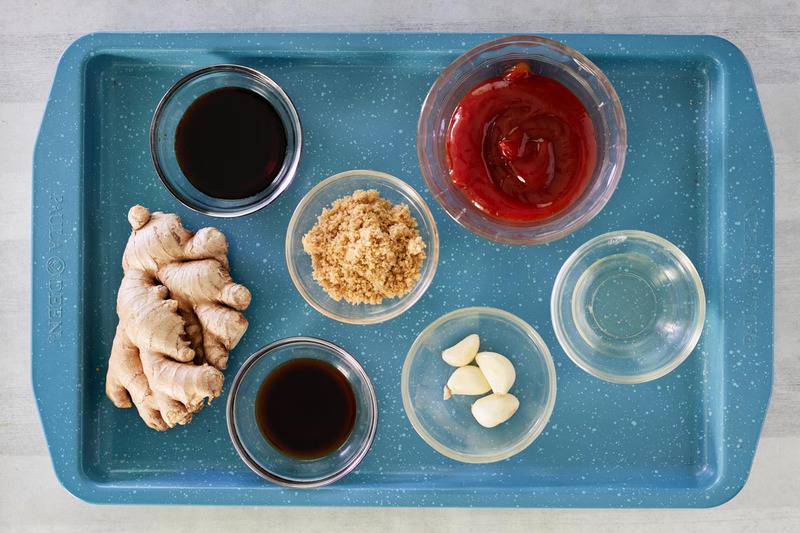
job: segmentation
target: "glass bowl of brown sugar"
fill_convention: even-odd
[[[387,174],[370,170],[353,170],[331,176],[315,186],[305,195],[296,208],[287,228],[285,252],[289,274],[298,291],[308,304],[327,317],[350,324],[371,324],[386,321],[401,314],[415,304],[427,290],[435,274],[439,253],[438,230],[430,209],[419,193],[402,180]]]

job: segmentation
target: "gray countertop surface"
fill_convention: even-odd
[[[564,0],[545,2],[527,0],[403,1],[310,0],[169,2],[70,0],[58,1],[4,0],[0,1],[0,189],[5,200],[0,213],[0,337],[4,400],[0,415],[0,531],[131,531],[268,530],[278,527],[287,531],[373,530],[444,531],[574,531],[800,531],[800,385],[800,277],[793,273],[800,256],[800,2],[770,0],[701,2],[696,0],[599,2]],[[278,31],[440,31],[520,33],[650,33],[717,34],[739,45],[751,62],[774,148],[776,168],[776,222],[775,379],[770,409],[749,480],[740,494],[719,508],[704,510],[562,510],[306,508],[95,506],[80,501],[62,489],[54,475],[37,415],[30,382],[30,247],[31,165],[33,145],[59,55],[79,35],[95,31],[153,31],[157,30]]]

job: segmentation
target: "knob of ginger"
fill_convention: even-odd
[[[128,218],[133,230],[125,249],[122,261],[124,275],[117,296],[118,324],[111,351],[106,379],[106,394],[118,408],[136,407],[141,417],[149,427],[161,431],[190,422],[192,415],[220,394],[229,351],[239,342],[249,323],[240,312],[248,307],[251,297],[247,288],[234,282],[230,277],[227,258],[228,245],[224,235],[215,228],[204,228],[194,234],[184,228],[178,215],[151,211],[137,204],[130,209]]]

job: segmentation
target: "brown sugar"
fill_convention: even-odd
[[[402,204],[394,205],[385,199],[375,190],[357,190],[353,194],[334,201],[331,207],[324,209],[314,226],[302,239],[304,251],[312,257],[313,277],[334,300],[339,301],[343,299],[352,304],[380,304],[384,298],[400,297],[408,293],[419,280],[421,267],[425,257],[425,244],[420,236],[416,222],[407,205]]]

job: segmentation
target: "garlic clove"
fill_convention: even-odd
[[[460,395],[480,395],[490,391],[491,387],[479,368],[475,366],[464,366],[458,368],[453,372],[444,388],[443,396],[445,400],[449,399],[451,395],[455,394]]]
[[[492,428],[509,419],[517,410],[519,406],[519,402],[517,398],[511,394],[497,394],[495,393],[476,400],[472,405],[471,410],[474,417],[483,427]]]
[[[502,355],[494,352],[482,352],[477,354],[475,359],[478,366],[489,383],[493,392],[497,394],[505,394],[509,391],[515,380],[516,376],[515,370],[513,365],[509,359]]]
[[[478,352],[480,340],[478,334],[469,335],[453,346],[446,349],[442,352],[442,357],[447,364],[458,367],[465,366],[472,362]]]

